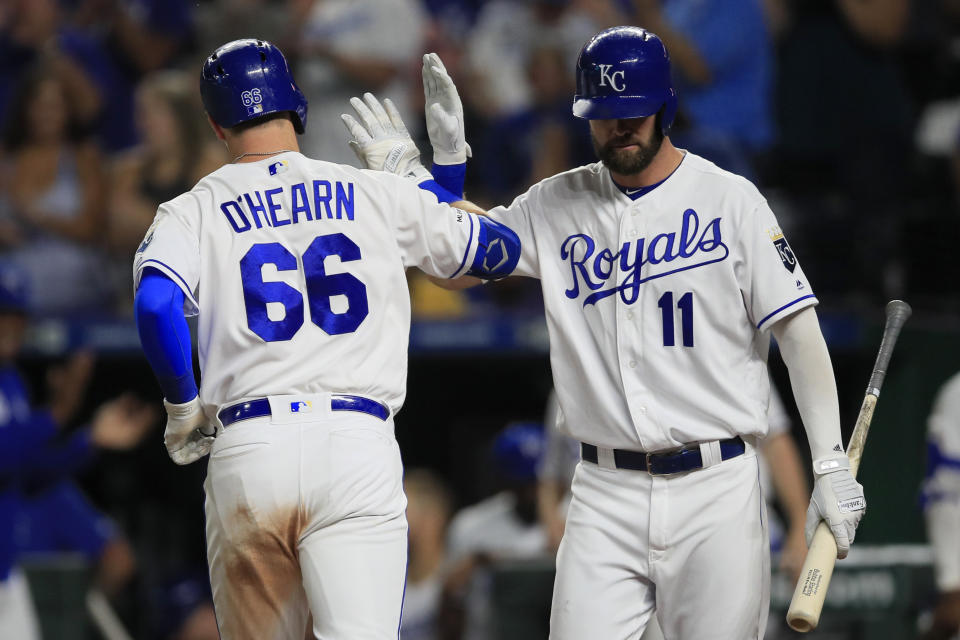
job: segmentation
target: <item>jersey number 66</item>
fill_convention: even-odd
[[[354,332],[369,314],[366,285],[350,273],[326,274],[324,262],[328,256],[337,255],[342,263],[359,260],[361,256],[359,246],[342,233],[317,236],[302,256],[306,285],[306,295],[312,322],[331,336]],[[296,256],[279,242],[254,244],[240,261],[241,275],[248,328],[266,342],[290,340],[304,323],[304,296],[299,290],[284,282],[264,282],[261,268],[266,264],[274,264],[278,271],[295,271],[298,266]],[[278,303],[284,307],[283,319],[273,320],[268,316],[268,303]],[[345,296],[347,303],[346,311],[334,312],[331,306],[331,296]]]

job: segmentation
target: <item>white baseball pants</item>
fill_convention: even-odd
[[[251,419],[226,426],[212,447],[205,486],[208,560],[217,620],[223,640],[259,640],[316,638],[322,640],[395,640],[398,636],[407,561],[407,534],[400,454],[393,432],[393,422],[359,412],[331,411],[329,396],[271,396],[272,416]],[[313,405],[309,413],[292,413],[290,403],[305,398]],[[312,614],[312,631],[307,628]]]
[[[41,636],[40,629],[29,588],[27,579],[19,568],[14,567],[7,579],[0,583],[0,638],[24,640],[40,640]]]
[[[564,536],[559,549],[551,617],[550,640],[582,640],[587,637],[608,640],[637,640],[655,611],[666,640],[760,640],[766,625],[769,596],[769,554],[765,508],[759,483],[757,458],[749,444],[745,454],[707,468],[669,476],[652,476],[643,471],[606,469],[589,462],[581,462],[576,469]]]

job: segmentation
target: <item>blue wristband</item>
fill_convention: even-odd
[[[438,199],[438,201],[449,204],[458,201],[463,200],[463,196],[458,196],[452,193],[439,184],[434,180],[425,180],[418,184],[419,188],[434,193]]]
[[[431,172],[435,180],[440,186],[463,199],[465,175],[466,171],[466,162],[453,165],[440,165],[435,163],[432,165]]]

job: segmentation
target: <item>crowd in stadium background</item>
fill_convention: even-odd
[[[960,238],[960,3],[953,0],[108,0],[8,0],[0,5],[0,257],[26,274],[30,318],[132,322],[131,260],[159,205],[230,159],[202,117],[197,84],[201,61],[215,47],[236,37],[258,37],[277,43],[287,55],[310,105],[310,126],[301,141],[306,156],[357,165],[339,117],[351,97],[369,90],[398,104],[422,150],[430,150],[423,127],[420,63],[423,52],[437,51],[461,90],[473,158],[468,164],[466,196],[483,206],[503,204],[542,178],[595,160],[587,126],[570,115],[576,53],[590,36],[609,25],[636,23],[660,35],[671,53],[681,109],[670,138],[677,144],[755,181],[768,198],[828,313],[869,313],[898,296],[912,303],[920,326],[957,329],[960,299],[955,257]],[[205,599],[202,527],[202,465],[176,470],[159,448],[159,429],[128,453],[105,453],[78,478],[91,500],[60,486],[59,506],[103,535],[74,544],[104,565],[99,580],[137,638],[185,638],[182,624],[210,629],[210,611],[193,606]],[[411,474],[428,534],[411,533],[411,567],[426,572],[444,562],[437,549],[450,511],[490,494],[497,483],[492,471],[478,479],[465,476],[483,465],[456,468],[463,441],[484,449],[508,420],[541,418],[550,384],[545,358],[521,359],[516,371],[536,378],[534,398],[505,400],[503,415],[466,422],[463,438],[397,421],[408,466],[432,467],[434,475]],[[56,401],[66,384],[89,388],[71,423],[81,424],[102,401],[128,388],[160,407],[148,369],[136,353],[109,354],[94,363],[90,355],[57,354],[23,361],[37,403]],[[542,316],[539,286],[521,278],[460,293],[441,290],[411,272],[414,321]],[[411,367],[409,416],[426,414],[421,400],[444,375],[431,363]],[[464,377],[487,374],[473,359],[447,354],[443,365],[463,366]],[[919,401],[913,427],[920,430],[931,404]],[[930,375],[923,390],[929,399],[946,376]],[[837,360],[839,369],[864,359],[860,354]],[[549,550],[546,531],[537,542]],[[842,395],[847,376],[838,374]]]

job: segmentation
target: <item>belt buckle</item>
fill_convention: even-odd
[[[660,453],[654,452],[645,452],[646,469],[648,474],[656,477],[673,475],[678,472],[654,472],[652,468],[652,462],[654,458],[661,457],[663,456],[665,452]]]
[[[645,452],[645,464],[647,473],[652,476],[660,475],[653,472],[651,464],[653,453],[649,452]]]
[[[652,469],[652,460],[658,457],[662,457],[670,455],[680,455],[687,450],[692,449],[688,444],[674,449],[660,452],[649,452],[645,453],[646,468],[648,475],[660,477],[676,475],[685,471],[681,470],[676,471],[655,473]]]

